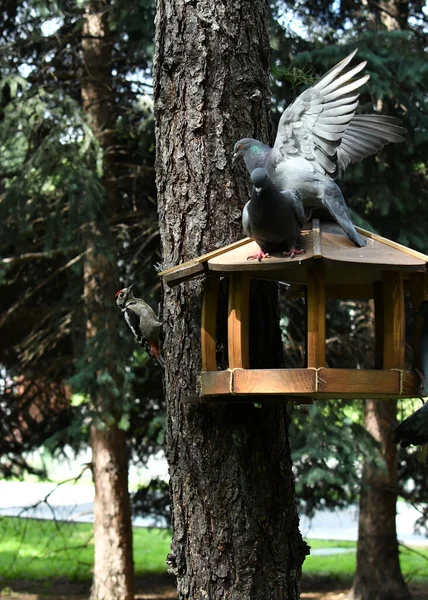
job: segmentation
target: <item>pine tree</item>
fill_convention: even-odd
[[[306,549],[299,533],[284,407],[255,408],[252,404],[216,406],[190,406],[182,403],[183,395],[195,395],[200,367],[199,321],[201,292],[201,282],[191,281],[173,289],[164,289],[163,315],[166,322],[165,333],[167,415],[167,453],[171,478],[173,538],[168,562],[170,571],[177,576],[178,598],[283,599],[298,599],[301,568]],[[241,235],[240,214],[247,195],[246,176],[231,169],[233,143],[245,134],[267,135],[269,116],[269,47],[267,31],[268,7],[266,2],[257,3],[234,0],[223,5],[206,0],[185,6],[180,0],[163,0],[158,3],[155,82],[157,157],[157,177],[160,224],[164,258],[167,265],[175,264],[231,242]],[[275,365],[281,355],[278,326],[275,322],[275,289],[261,286],[251,299],[263,305],[264,313],[258,312],[258,323],[272,335],[272,343],[263,347],[265,359]],[[253,348],[257,350],[258,333],[254,332]],[[260,365],[260,355],[252,358]]]
[[[137,421],[134,405],[136,377],[128,372],[134,346],[114,302],[114,292],[122,285],[119,279],[135,277],[137,256],[141,255],[139,273],[147,275],[157,237],[149,110],[141,101],[145,87],[138,76],[149,66],[152,4],[96,2],[82,5],[73,2],[8,4],[8,12],[1,13],[5,24],[1,68],[0,138],[3,149],[0,165],[3,181],[1,215],[3,267],[3,333],[7,335],[1,358],[8,374],[47,383],[70,381],[85,400],[74,412],[73,432],[80,420],[83,437],[89,421],[93,451],[93,468],[96,487],[95,518],[95,572],[92,598],[132,598],[133,592],[131,531],[127,478],[128,447],[126,429]],[[157,374],[153,376],[158,388],[148,382],[151,409],[142,411],[145,417],[152,416],[157,404],[159,410],[160,380]],[[134,430],[132,440],[141,440],[141,432]],[[135,18],[144,16],[136,30]],[[45,30],[47,19],[54,32]]]

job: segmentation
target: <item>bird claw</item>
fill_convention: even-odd
[[[259,263],[264,258],[271,258],[271,255],[260,250],[258,253],[251,255],[247,256],[247,260],[252,260],[257,259]]]
[[[289,251],[283,252],[283,255],[287,257],[290,257],[290,259],[294,258],[295,255],[297,255],[305,253],[305,250],[303,249],[298,250],[294,248],[291,248]]]

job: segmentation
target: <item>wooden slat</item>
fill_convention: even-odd
[[[373,284],[374,310],[375,326],[375,363],[374,365],[375,369],[383,369],[384,339],[384,316],[383,293],[383,283],[380,281],[375,281]]]
[[[228,328],[228,354],[229,368],[249,368],[249,297],[250,279],[247,273],[236,272],[231,275],[229,282]]]
[[[307,367],[319,368],[325,366],[325,292],[324,269],[323,265],[318,261],[308,269],[308,278],[306,304],[307,318]]]
[[[400,272],[385,272],[383,279],[383,297],[384,325],[383,340],[384,338],[383,365],[383,369],[391,369],[395,368],[402,369],[404,365],[405,341],[404,335],[405,321],[405,316],[404,293],[402,276]]]
[[[412,303],[413,327],[413,338],[412,342],[413,350],[412,364],[413,368],[420,368],[420,338],[423,322],[423,318],[418,313],[421,302],[428,299],[428,277],[426,273],[412,273],[409,278],[411,299]]]
[[[394,370],[363,370],[319,368],[321,369],[250,369],[237,369],[233,371],[218,371],[202,372],[201,377],[201,383],[202,395],[233,398],[240,397],[247,397],[249,402],[254,402],[256,397],[269,396],[285,396],[284,401],[289,395],[291,401],[300,396],[308,398],[339,398],[356,399],[389,397],[389,398],[418,396],[419,382],[417,377],[413,372]]]
[[[199,263],[195,262],[182,267],[164,275],[163,279],[165,283],[167,283],[169,287],[173,287],[181,283],[186,280],[191,279],[203,273],[204,271],[204,265]]]
[[[201,377],[201,394],[206,395],[231,394],[232,390],[231,385],[232,385],[231,372],[226,370],[227,371],[216,371],[202,372]]]
[[[372,370],[336,369],[320,369],[318,372],[318,392],[327,394],[332,393],[338,394],[343,393],[355,395],[358,394],[365,396],[372,394],[398,394],[400,389],[400,374],[398,370],[394,371]]]
[[[300,254],[292,258],[283,256],[281,252],[272,252],[270,258],[266,258],[261,261],[253,260],[248,260],[248,256],[257,253],[260,249],[256,242],[253,241],[247,245],[236,249],[229,253],[220,255],[210,259],[208,262],[208,268],[213,271],[227,271],[225,272],[238,271],[263,272],[271,270],[291,269],[298,268],[303,263],[312,258],[312,236],[309,235],[301,238],[301,247],[305,250],[305,254]]]
[[[235,371],[233,375],[233,391],[237,394],[290,394],[294,393],[305,394],[312,394],[315,390],[316,373],[314,370],[302,369],[249,369]]]
[[[202,366],[202,371],[217,371],[216,348],[217,305],[218,294],[220,279],[216,277],[208,277],[204,282],[201,322],[201,344]]]
[[[248,237],[243,239],[210,252],[185,262],[173,267],[171,267],[158,273],[158,277],[163,277],[176,271],[185,269],[189,268],[190,269],[196,264],[202,263],[207,261],[210,259],[240,247],[244,245],[248,244],[254,240]]]
[[[428,261],[428,256],[422,253],[402,245],[398,243],[361,228],[356,226],[356,230],[360,233],[374,240],[391,247],[402,252],[427,263]]]

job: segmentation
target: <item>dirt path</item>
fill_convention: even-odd
[[[49,586],[45,582],[26,581],[21,581],[13,583],[13,589],[3,589],[0,593],[1,600],[89,600],[89,583],[71,583],[67,581],[61,581],[49,582]],[[176,600],[177,596],[176,589],[173,581],[168,575],[160,575],[147,577],[137,580],[137,593],[134,600]],[[339,588],[337,582],[315,581],[303,581],[303,589],[300,600],[347,600],[349,588],[343,587]],[[414,585],[410,586],[415,600],[428,600],[428,584],[426,585]]]

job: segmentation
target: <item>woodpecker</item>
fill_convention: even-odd
[[[126,322],[129,328],[132,332],[136,340],[150,356],[153,362],[163,370],[165,368],[163,358],[160,353],[159,344],[159,329],[161,324],[152,308],[142,299],[134,297],[132,289],[135,284],[133,284],[127,288],[123,288],[116,293],[116,302],[123,314]]]

